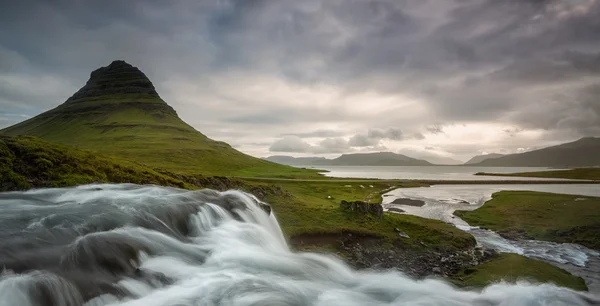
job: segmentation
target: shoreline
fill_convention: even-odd
[[[245,180],[264,181],[288,181],[311,182],[334,183],[363,183],[367,182],[384,183],[393,183],[400,184],[405,183],[429,185],[447,185],[480,184],[600,184],[600,181],[596,180],[512,180],[433,180],[411,179],[387,179],[365,178],[338,178],[324,177],[320,179],[284,178],[253,177],[233,176],[232,178]]]

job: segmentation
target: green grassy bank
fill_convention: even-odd
[[[564,243],[577,243],[593,249],[600,250],[600,198],[596,197],[579,196],[526,191],[503,191],[494,194],[492,199],[479,208],[473,211],[456,211],[455,214],[474,226],[481,226],[493,230],[506,237],[527,238]]]
[[[548,178],[577,179],[586,180],[600,180],[600,168],[576,168],[578,169],[562,170],[543,171],[537,172],[530,172],[510,173],[506,174],[502,173],[488,173],[482,172],[476,173],[476,175],[495,176],[518,177],[525,177]]]
[[[584,280],[552,265],[538,260],[534,260],[517,254],[499,254],[494,258],[478,266],[464,269],[453,277],[453,282],[457,285],[463,287],[475,287],[480,288],[495,283],[503,281],[509,283],[514,283],[520,281],[526,281],[532,283],[552,283],[558,286],[567,287],[576,290],[583,291],[587,290]]]

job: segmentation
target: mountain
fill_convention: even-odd
[[[337,158],[331,160],[327,159],[315,161],[312,165],[333,165],[356,166],[427,166],[432,164],[427,161],[413,158],[400,154],[389,152],[380,152],[376,153],[366,153],[344,154]]]
[[[317,162],[327,160],[323,157],[295,157],[289,156],[277,155],[275,156],[270,156],[263,159],[276,163],[286,165],[294,166],[298,166],[311,165]]]
[[[489,153],[491,154],[477,155],[475,156],[463,164],[467,165],[480,163],[485,160],[490,159],[498,158],[504,156],[504,154],[493,153]]]
[[[523,167],[527,166],[536,167],[544,167],[567,168],[596,166],[600,166],[600,138],[596,137],[586,137],[573,142],[563,144],[523,153],[507,155],[499,158],[488,159],[473,165],[482,166],[508,166]]]
[[[22,135],[35,136],[45,140],[83,149],[87,149],[126,159],[143,163],[154,168],[183,173],[199,173],[209,175],[253,175],[258,173],[266,175],[285,175],[289,173],[306,171],[273,163],[241,153],[226,143],[210,139],[180,119],[174,109],[161,99],[152,83],[144,73],[137,68],[123,61],[114,61],[108,66],[100,68],[92,72],[86,84],[62,104],[33,118],[4,129],[0,133],[12,136]]]

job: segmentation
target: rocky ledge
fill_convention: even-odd
[[[362,201],[348,201],[342,200],[340,203],[340,208],[344,210],[348,210],[356,213],[369,214],[373,215],[380,219],[383,217],[383,208],[381,204],[375,204],[369,203]]]
[[[123,94],[138,94],[156,98],[160,98],[152,83],[142,71],[135,67],[121,60],[117,60],[112,62],[109,66],[99,68],[91,73],[90,78],[83,87],[67,100],[67,103],[76,101],[82,99],[108,95]]]
[[[420,278],[432,276],[451,277],[462,269],[478,265],[493,257],[496,253],[492,250],[475,247],[457,251],[444,250],[433,248],[422,250],[411,248],[404,244],[402,240],[398,240],[392,245],[387,245],[381,238],[353,232],[345,232],[336,234],[305,234],[292,237],[290,241],[292,248],[298,250],[322,251],[329,253],[333,248],[335,253],[356,269],[365,269],[384,270],[393,269],[398,270],[412,277]],[[323,249],[322,246],[331,246]],[[425,246],[421,241],[421,245]]]

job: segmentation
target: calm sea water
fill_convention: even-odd
[[[507,173],[553,170],[557,170],[543,167],[478,167],[456,166],[308,166],[304,168],[315,168],[330,171],[323,174],[329,177],[348,178],[366,178],[389,179],[411,179],[434,180],[491,180],[500,181],[509,179],[512,180],[547,180],[538,178],[511,177],[479,176],[473,174],[480,172]],[[546,179],[550,181],[556,179]]]

